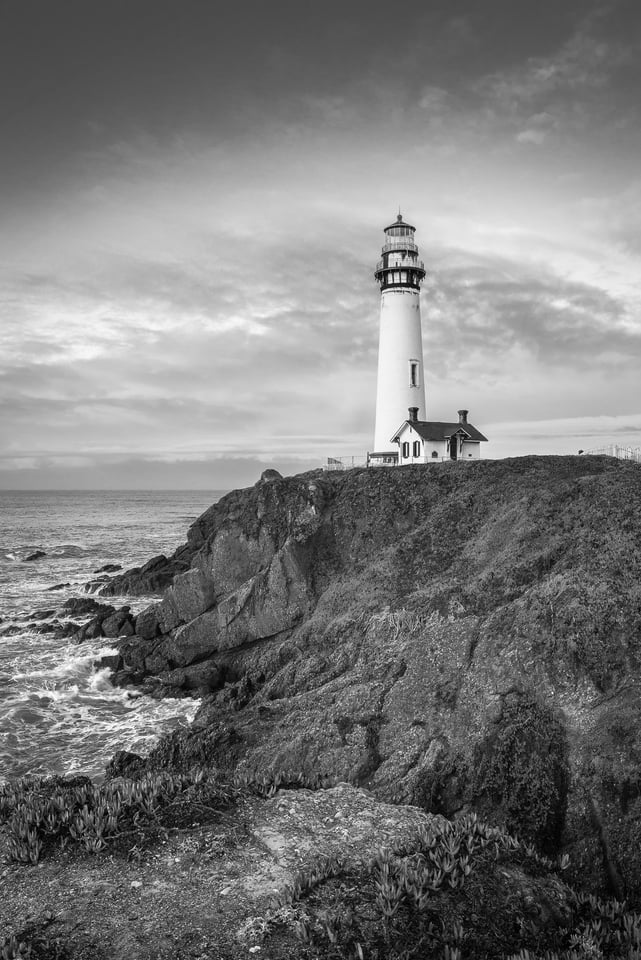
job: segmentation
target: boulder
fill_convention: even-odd
[[[97,604],[93,609],[96,615],[79,629],[75,635],[79,642],[85,639],[91,639],[102,636],[116,637],[122,634],[112,631],[119,631],[120,625],[129,624],[125,634],[130,636],[133,632],[133,619],[129,613],[129,608],[122,608],[117,612],[113,606],[92,602]],[[104,624],[108,624],[109,633],[105,633]]]
[[[69,598],[63,605],[63,611],[74,616],[80,616],[88,614],[102,615],[105,617],[115,612],[115,607],[101,603],[92,598],[86,597],[80,597],[78,598]]]
[[[119,610],[103,619],[101,624],[102,628],[102,632],[105,637],[112,638],[123,636],[131,636],[134,632],[134,621],[127,607]]]
[[[143,639],[148,640],[160,635],[160,629],[158,612],[160,607],[157,603],[144,610],[136,616],[134,624],[136,635]]]
[[[94,664],[96,669],[103,669],[108,668],[114,672],[122,668],[122,659],[119,653],[113,653],[115,654],[105,655],[96,660]]]
[[[102,619],[98,617],[92,619],[82,626],[80,628],[75,634],[75,639],[79,642],[88,639],[94,639],[103,636],[102,623]]]

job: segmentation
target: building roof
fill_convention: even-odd
[[[455,433],[459,431],[463,432],[467,439],[474,441],[487,441],[486,437],[476,428],[468,422],[463,423],[459,422],[422,421],[418,420],[414,421],[405,420],[390,440],[396,441],[406,426],[410,426],[425,440],[440,440],[447,439]]]

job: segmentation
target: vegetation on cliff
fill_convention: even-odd
[[[135,634],[120,638],[116,681],[143,685],[157,695],[195,695],[202,700],[193,728],[163,739],[147,758],[119,754],[110,765],[109,782],[172,782],[201,768],[205,779],[233,785],[230,802],[258,817],[269,814],[259,834],[269,847],[282,800],[291,816],[304,809],[308,829],[315,809],[338,800],[344,842],[360,843],[354,811],[363,797],[379,835],[394,809],[399,832],[346,860],[338,859],[319,825],[315,843],[324,860],[287,866],[292,895],[261,913],[260,956],[379,957],[586,957],[640,957],[641,853],[641,731],[638,692],[641,679],[641,471],[637,465],[603,457],[529,457],[503,461],[310,474],[283,479],[271,473],[252,488],[229,494],[197,520],[179,552],[112,579],[102,592],[113,596],[164,589],[162,596],[133,620]],[[461,877],[453,867],[435,887],[434,864],[450,853],[446,863],[467,857]],[[257,798],[302,783],[327,789],[277,792],[271,801]],[[305,845],[302,820],[294,849]],[[411,822],[413,839],[400,841]],[[161,802],[171,809],[171,789]],[[281,843],[279,864],[289,848]]]

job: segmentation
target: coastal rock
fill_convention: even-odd
[[[108,563],[94,571],[94,574],[113,573],[123,569],[121,564]]]
[[[169,687],[176,687],[180,689],[194,690],[198,689],[205,693],[217,689],[224,673],[210,660],[209,660],[186,667],[176,669],[160,675],[159,679]]]
[[[65,582],[63,583],[59,583],[47,588],[47,591],[52,592],[61,590],[66,588],[70,586],[70,582]]]
[[[130,613],[130,607],[122,607],[114,613],[106,617],[101,621],[102,633],[106,638],[114,638],[124,636],[131,636],[134,632],[134,620]]]
[[[118,611],[112,606],[81,598],[76,608],[73,605],[73,601],[69,601],[69,609],[75,609],[85,612],[92,612],[96,615],[79,628],[75,635],[75,639],[80,642],[86,639],[93,639],[103,636],[114,638],[120,636],[127,636],[132,634],[134,621],[129,611],[130,607],[123,607]],[[91,602],[95,606],[88,606]]]
[[[124,750],[118,750],[112,757],[107,765],[105,773],[107,780],[114,780],[121,777],[130,778],[134,778],[139,773],[145,771],[145,760],[138,754]]]
[[[61,634],[61,624],[57,619],[50,622],[41,622],[33,624],[29,624],[29,629],[38,634]]]
[[[47,555],[45,551],[37,550],[24,558],[24,562],[29,562],[36,561],[43,558]]]
[[[118,653],[106,654],[99,658],[94,664],[97,669],[108,669],[112,671],[116,671],[121,668],[122,663],[122,659]]]
[[[98,617],[92,619],[82,626],[80,628],[75,635],[75,639],[79,642],[88,639],[94,639],[103,636],[102,625],[102,620]]]
[[[107,616],[114,612],[115,608],[108,605],[87,597],[80,597],[78,598],[69,598],[63,605],[63,611],[74,616],[81,616],[89,614],[95,614],[97,615],[102,613]]]
[[[153,558],[140,568],[133,568],[120,575],[110,578],[108,583],[93,583],[101,596],[112,596],[127,595],[136,596],[158,594],[162,593],[173,581],[174,577],[188,569],[189,565],[188,557],[182,558],[179,551],[170,559],[162,555]],[[93,584],[87,584],[88,588]]]
[[[283,479],[283,477],[279,471],[270,468],[263,471],[259,480],[258,483],[265,483],[277,481]]]
[[[46,609],[44,610],[35,611],[22,617],[21,619],[26,620],[33,621],[44,620],[49,619],[54,616],[56,612],[55,609]]]
[[[164,679],[197,665],[213,677],[193,730],[177,735],[175,750],[195,750],[200,737],[213,735],[212,762],[241,765],[248,771],[287,769],[336,777],[373,790],[380,799],[415,803],[447,816],[475,808],[550,851],[567,850],[580,882],[617,893],[617,871],[627,892],[641,896],[641,858],[636,851],[641,715],[637,693],[641,685],[641,489],[639,466],[606,457],[542,457],[305,475],[272,481],[226,495],[193,524],[178,555],[190,568],[175,574],[161,601],[135,619],[145,634],[118,641],[127,677]],[[222,735],[232,725],[235,732],[231,744]]]
[[[159,604],[154,604],[143,611],[136,616],[134,624],[134,631],[141,639],[148,640],[160,635],[161,632],[158,613],[159,608]]]
[[[89,593],[96,593],[102,589],[111,579],[110,575],[105,574],[89,581],[85,585],[85,591]]]

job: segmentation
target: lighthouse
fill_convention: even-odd
[[[400,424],[408,415],[408,409],[413,411],[414,419],[424,422],[426,414],[420,306],[420,287],[425,275],[424,263],[418,258],[418,248],[414,239],[415,227],[405,222],[400,211],[395,222],[384,228],[385,239],[375,273],[381,292],[377,390],[374,449],[368,458],[371,466],[398,463],[399,447],[392,439]]]

